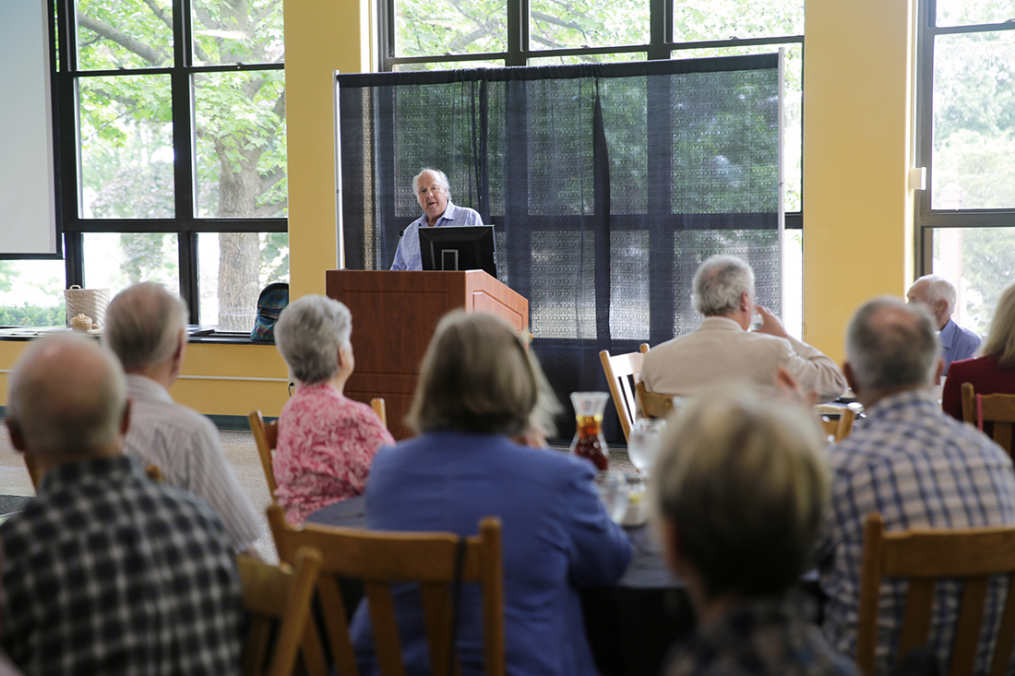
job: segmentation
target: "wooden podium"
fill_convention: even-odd
[[[468,312],[487,312],[502,317],[519,332],[527,331],[529,323],[528,300],[481,270],[461,272],[375,271],[331,270],[326,273],[326,295],[343,303],[350,309],[353,319],[352,342],[356,369],[343,390],[348,398],[367,403],[373,397],[382,397],[386,400],[388,426],[396,440],[413,435],[403,422],[415,390],[420,364],[439,320],[450,311],[461,308]]]

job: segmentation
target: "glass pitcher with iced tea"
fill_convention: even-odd
[[[587,458],[600,470],[606,470],[608,466],[608,448],[602,433],[602,424],[605,407],[610,394],[599,392],[576,392],[571,394],[571,399],[576,415],[576,434],[571,446],[571,452],[581,457]]]

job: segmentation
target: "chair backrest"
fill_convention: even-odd
[[[674,410],[674,397],[672,396],[647,391],[643,382],[639,381],[636,384],[637,399],[639,403],[642,416],[648,418],[665,418]]]
[[[390,584],[394,582],[418,582],[420,586],[432,674],[442,676],[448,673],[449,660],[458,660],[451,652],[452,626],[452,596],[448,586],[455,580],[456,556],[460,539],[451,533],[419,533],[381,532],[331,527],[308,523],[296,528],[287,523],[279,505],[269,505],[268,519],[280,558],[288,561],[300,547],[313,547],[322,553],[322,563],[318,589],[330,648],[339,676],[356,676],[358,671],[349,635],[346,609],[337,577],[361,579],[369,608],[379,672],[382,676],[404,675],[402,653]],[[488,516],[480,522],[479,535],[466,538],[460,578],[463,583],[478,583],[482,594],[485,673],[489,676],[504,676],[504,620],[500,520]]]
[[[912,649],[925,645],[929,635],[936,584],[940,578],[965,578],[952,652],[950,674],[956,676],[973,673],[990,575],[1015,573],[1015,527],[998,527],[945,530],[922,529],[885,534],[882,516],[876,512],[868,515],[865,523],[858,623],[856,663],[860,674],[874,675],[880,588],[883,578],[909,578],[909,585],[896,662]],[[991,662],[990,676],[999,676],[1006,672],[1015,638],[1015,595],[1008,592]]]
[[[966,382],[961,385],[963,418],[965,422],[978,426],[980,422],[977,413],[982,406],[983,423],[992,423],[992,437],[1008,454],[1012,456],[1012,425],[1015,420],[1015,394],[997,394],[981,395],[979,406],[976,400],[976,394],[973,384]]]
[[[272,463],[273,454],[277,444],[278,428],[277,421],[265,424],[260,410],[255,410],[248,415],[249,424],[255,441],[273,504],[277,502],[275,494],[277,488]]]
[[[818,416],[825,434],[833,438],[835,442],[842,441],[851,433],[856,413],[853,409],[847,406],[835,404],[820,404],[815,406],[815,412]]]
[[[325,676],[327,669],[322,645],[312,618],[312,602],[321,560],[320,552],[310,548],[302,548],[295,554],[293,567],[285,563],[275,566],[245,555],[237,556],[237,565],[243,588],[244,606],[248,619],[248,628],[243,653],[243,676],[287,676],[293,672],[298,656],[302,652],[305,672],[311,676]]]
[[[648,344],[641,344],[639,352],[612,355],[606,350],[600,351],[600,359],[607,379],[614,404],[617,411],[626,440],[629,436],[631,427],[637,415],[638,410],[635,387],[640,380],[640,375],[644,355],[649,349]]]
[[[385,428],[387,428],[386,405],[384,398],[376,397],[370,400],[371,407],[381,421]]]

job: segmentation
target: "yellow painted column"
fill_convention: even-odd
[[[285,26],[288,169],[289,197],[290,300],[309,293],[325,293],[325,271],[337,267],[338,259],[335,196],[335,124],[333,72],[367,72],[371,70],[372,55],[370,0],[284,0]]]
[[[914,195],[907,185],[912,153],[913,53],[916,0],[806,0],[805,41],[803,176],[804,200],[804,339],[841,362],[846,324],[857,306],[871,297],[884,294],[903,295],[912,278],[914,249],[913,220]]]

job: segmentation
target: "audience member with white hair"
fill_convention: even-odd
[[[343,389],[355,366],[351,343],[352,319],[348,308],[338,301],[319,295],[307,295],[285,307],[275,326],[275,343],[296,382],[296,389],[280,414],[277,447],[273,464],[277,486],[276,496],[290,523],[300,523],[311,513],[328,505],[363,493],[373,457],[380,446],[395,444],[392,436],[369,406],[344,397]]]
[[[689,396],[704,388],[723,382],[738,381],[763,391],[770,391],[774,388],[778,371],[781,367],[807,392],[816,392],[818,401],[830,401],[840,396],[846,388],[845,380],[836,363],[816,349],[790,336],[777,317],[762,306],[755,305],[754,272],[747,263],[734,256],[718,255],[705,260],[696,271],[692,284],[694,307],[705,317],[698,330],[653,347],[645,356],[640,376],[648,391],[669,395]],[[754,331],[748,331],[756,309],[762,320],[762,326]]]
[[[697,619],[695,635],[674,650],[664,673],[668,676],[689,676],[693,674],[808,676],[854,674],[852,664],[829,646],[818,628],[807,617],[813,609],[797,594],[789,593],[809,565],[809,558],[825,518],[830,486],[823,444],[813,413],[801,406],[729,386],[704,391],[683,406],[661,442],[651,486],[652,505],[670,567],[685,583]]]
[[[866,302],[854,315],[847,330],[844,372],[867,415],[848,437],[828,450],[833,472],[832,508],[819,553],[821,587],[827,596],[823,629],[835,648],[844,655],[855,655],[864,521],[869,512],[880,512],[887,532],[921,528],[966,528],[1015,524],[1015,475],[1009,455],[979,431],[944,414],[930,387],[942,367],[934,319],[922,304],[906,304],[899,298],[883,297]],[[890,581],[882,584],[876,653],[879,673],[888,673],[889,664],[898,658],[899,630],[902,622],[905,581]],[[961,586],[952,582],[939,584],[931,618],[928,649],[938,659],[942,672],[947,674]],[[1007,585],[993,584],[989,588],[974,674],[986,672],[990,644],[999,620]]]
[[[133,420],[122,450],[146,465],[157,465],[165,482],[192,492],[212,506],[229,532],[235,551],[258,556],[254,546],[263,531],[262,523],[227,460],[215,425],[205,416],[174,402],[168,390],[179,376],[187,341],[187,309],[183,301],[156,282],[144,282],[130,287],[117,294],[107,307],[103,341],[119,359],[127,375],[128,395],[133,402]]]
[[[944,387],[942,404],[945,411],[958,420],[963,420],[961,393],[962,383],[972,383],[977,394],[1015,393],[1015,283],[1006,286],[998,300],[986,339],[980,347],[980,357],[954,363]],[[991,433],[992,423],[986,423],[985,432]]]
[[[576,456],[522,446],[510,440],[530,428],[541,397],[553,397],[536,359],[506,322],[490,314],[456,311],[441,319],[422,363],[420,376],[407,421],[420,436],[380,450],[375,458],[366,492],[366,523],[371,530],[440,531],[473,536],[482,517],[498,516],[502,523],[506,673],[518,676],[596,674],[584,625],[578,588],[612,584],[623,575],[633,551],[623,530],[609,519],[593,485],[594,465]],[[418,592],[403,586],[394,591],[407,674],[428,673],[427,644]],[[461,598],[457,640],[462,676],[473,676],[483,672],[482,610],[476,585],[464,585]],[[378,673],[370,632],[369,614],[364,602],[356,612],[352,631],[363,676]]]
[[[62,336],[38,340],[26,350],[11,372],[6,422],[14,448],[31,456],[43,475],[36,497],[0,526],[2,592],[0,599],[0,644],[26,676],[65,674],[239,674],[243,615],[242,592],[228,535],[210,506],[189,492],[149,480],[137,460],[121,454],[121,446],[132,417],[124,375],[115,357],[86,337]]]
[[[939,332],[938,336],[942,346],[942,357],[944,361],[943,375],[948,375],[953,362],[972,358],[981,343],[980,335],[957,325],[951,318],[955,308],[957,296],[955,287],[947,280],[937,275],[929,274],[917,279],[907,292],[907,299],[912,303],[919,303],[927,307],[933,316]]]

